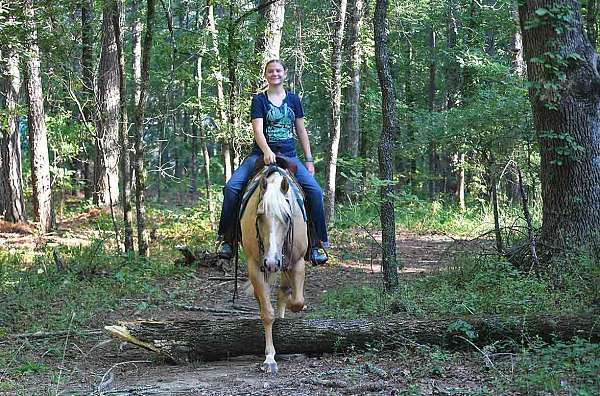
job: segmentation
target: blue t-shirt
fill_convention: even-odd
[[[288,140],[294,137],[294,127],[295,119],[304,117],[303,110],[300,99],[296,94],[286,91],[286,95],[280,106],[276,106],[270,102],[266,92],[257,95],[252,98],[251,109],[251,119],[263,118],[263,132],[268,143],[279,142]]]

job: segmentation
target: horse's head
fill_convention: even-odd
[[[266,272],[275,272],[281,269],[292,242],[292,238],[291,234],[293,229],[291,207],[288,198],[289,183],[286,176],[284,176],[278,171],[266,172],[261,176],[260,185],[260,197],[256,214],[256,230],[259,247],[262,258],[262,270]]]

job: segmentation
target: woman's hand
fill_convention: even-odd
[[[311,162],[305,162],[305,165],[310,174],[314,176],[315,172],[314,164],[313,161],[309,161]]]
[[[274,163],[276,163],[276,156],[270,149],[266,151],[265,150],[263,159],[266,166]]]

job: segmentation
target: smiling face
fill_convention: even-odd
[[[268,63],[265,69],[265,77],[269,85],[273,86],[282,84],[285,79],[287,72],[283,64],[279,61],[275,60]]]

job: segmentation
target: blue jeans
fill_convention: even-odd
[[[314,224],[317,237],[325,248],[329,246],[325,219],[322,189],[317,182],[297,156],[295,148],[295,141],[292,139],[282,142],[268,144],[275,154],[281,154],[287,157],[297,165],[296,177],[305,194],[305,202]],[[219,225],[218,234],[228,241],[232,241],[235,232],[237,212],[239,208],[240,201],[243,190],[254,170],[257,159],[264,157],[262,151],[256,144],[250,154],[235,171],[223,189],[224,197]]]

